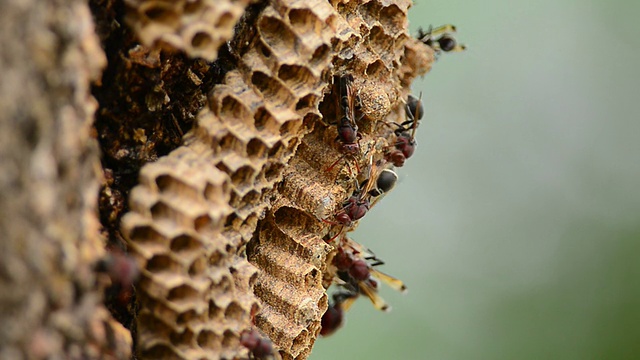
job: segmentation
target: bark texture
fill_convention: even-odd
[[[106,60],[95,32],[88,5],[81,1],[3,1],[0,5],[0,67],[2,71],[0,86],[0,247],[0,317],[3,325],[0,330],[0,359],[45,359],[120,358],[128,356],[131,350],[131,337],[121,325],[113,320],[102,304],[102,297],[91,266],[104,254],[104,244],[99,235],[99,223],[96,215],[98,186],[101,176],[99,153],[92,126],[97,103],[91,95],[90,82],[99,79]]]

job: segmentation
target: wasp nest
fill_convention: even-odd
[[[129,8],[129,22],[136,32],[142,43],[148,46],[159,46],[182,50],[192,57],[199,57],[209,60],[215,60],[219,46],[233,37],[233,27],[237,22],[250,0],[182,0],[178,1],[166,0],[124,0]]]
[[[137,290],[140,309],[137,320],[137,350],[140,358],[176,358],[187,359],[247,357],[249,349],[243,348],[242,333],[256,326],[271,339],[284,359],[304,359],[309,355],[320,330],[321,319],[328,307],[326,288],[333,268],[326,265],[336,251],[326,240],[344,229],[331,224],[342,203],[354,192],[354,168],[371,169],[371,164],[382,162],[395,134],[383,121],[401,123],[411,80],[427,71],[434,57],[430,49],[407,34],[407,12],[411,1],[336,2],[283,0],[261,5],[254,16],[243,18],[232,43],[238,64],[211,93],[192,130],[184,136],[184,145],[141,170],[140,183],[130,194],[131,212],[122,220],[123,233],[143,272]],[[347,158],[330,172],[326,168],[343,154],[335,146],[336,127],[328,124],[339,120],[339,92],[335,91],[334,76],[350,76],[359,92],[360,156]],[[178,38],[172,46],[184,49],[181,27],[189,3],[141,2],[136,4],[137,14],[162,14],[167,20],[139,22],[140,38],[163,39],[164,33]],[[155,26],[154,35],[141,35]],[[231,5],[221,1],[221,10]],[[204,1],[193,3],[206,8]],[[236,14],[227,21],[235,22]]]

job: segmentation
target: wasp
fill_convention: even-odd
[[[359,296],[358,292],[346,291],[335,292],[332,296],[333,301],[329,305],[328,309],[323,315],[321,319],[321,327],[320,334],[324,337],[331,335],[344,324],[345,317],[345,313],[351,306],[355,300]]]
[[[376,309],[384,311],[390,310],[390,306],[380,297],[377,290],[378,284],[376,279],[382,281],[393,289],[403,293],[407,291],[406,285],[400,280],[377,270],[376,267],[385,263],[376,257],[370,250],[364,248],[359,244],[345,236],[344,236],[338,249],[338,253],[333,257],[332,264],[336,267],[338,277],[342,283],[343,287],[352,292],[365,295],[373,304]],[[374,261],[370,264],[368,261]]]
[[[423,107],[421,99],[422,97],[422,93],[420,93],[420,97],[416,98],[410,95],[405,106],[405,111],[407,120],[400,124],[394,123],[397,127],[394,131],[396,138],[392,148],[386,152],[386,159],[397,167],[403,166],[406,160],[412,156],[417,145],[415,138],[416,131],[423,114]]]
[[[333,221],[326,219],[322,221],[334,225],[342,225],[342,227],[338,233],[326,242],[331,242],[340,235],[345,227],[350,227],[354,221],[356,221],[364,217],[369,210],[371,206],[370,198],[377,181],[371,181],[365,180],[363,188],[356,182],[356,188],[346,201],[343,202],[342,207],[334,216],[335,220]],[[371,153],[368,179],[377,179],[378,173],[378,167],[373,164],[373,155]]]
[[[398,175],[391,169],[384,168],[378,175],[376,180],[375,185],[368,193],[371,197],[378,197],[390,191],[395,185],[398,179]],[[361,188],[365,188],[369,179],[365,179],[360,185]]]
[[[442,52],[460,52],[466,50],[466,46],[458,43],[453,35],[456,31],[456,26],[449,24],[447,24],[434,29],[430,26],[426,32],[421,29],[418,30],[418,40],[431,47],[438,55]]]
[[[249,330],[245,330],[241,333],[240,338],[240,344],[247,348],[249,350],[250,358],[257,359],[275,358],[279,358],[274,350],[272,342],[268,338],[262,337],[256,329]]]
[[[342,115],[337,123],[337,130],[338,134],[334,141],[339,144],[339,148],[342,154],[335,162],[328,167],[326,171],[331,171],[337,163],[346,158],[353,160],[356,166],[357,171],[360,171],[357,157],[360,153],[360,147],[359,140],[363,137],[358,131],[355,117],[356,101],[358,96],[356,89],[352,86],[353,77],[350,75],[345,75],[334,78],[334,84],[337,84],[337,89],[338,99],[337,108],[339,108]]]

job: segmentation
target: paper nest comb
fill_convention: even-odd
[[[130,211],[122,220],[122,231],[143,272],[136,289],[140,308],[137,319],[137,351],[139,359],[171,359],[248,358],[247,349],[240,345],[240,333],[254,324],[270,338],[284,359],[306,359],[319,333],[321,317],[327,308],[327,260],[334,248],[322,239],[335,228],[321,220],[331,218],[354,189],[347,166],[339,166],[330,174],[325,167],[341,156],[334,143],[336,127],[324,124],[336,116],[331,95],[333,75],[351,74],[359,91],[363,115],[361,147],[380,160],[391,132],[388,126],[376,126],[379,122],[404,120],[404,104],[412,79],[429,71],[434,52],[408,34],[407,12],[411,1],[311,1],[279,0],[266,4],[250,26],[238,26],[235,39],[246,39],[237,69],[228,72],[222,84],[216,85],[191,131],[184,136],[184,145],[142,169],[138,185],[130,194]],[[188,1],[130,1],[132,24],[144,43],[153,44],[161,41],[194,56],[215,59],[218,46],[228,38],[247,1]],[[185,30],[191,19],[206,19],[212,9],[223,26],[204,29],[213,46],[197,47],[193,30]],[[367,159],[358,159],[364,169]]]
[[[183,51],[191,57],[200,57],[211,61],[216,59],[219,46],[233,36],[233,28],[240,18],[250,0],[223,1],[217,0],[125,0],[126,5],[130,8],[128,15],[129,22],[143,44],[149,46],[154,46]]]

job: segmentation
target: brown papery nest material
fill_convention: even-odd
[[[1,81],[18,89],[12,96],[5,86],[1,96],[5,116],[21,120],[20,137],[5,137],[16,129],[2,126],[2,150],[30,168],[4,164],[5,174],[28,174],[0,182],[3,208],[13,214],[2,221],[4,235],[0,286],[5,332],[0,332],[0,358],[55,358],[224,359],[247,358],[250,352],[239,342],[242,332],[258,327],[284,359],[307,359],[319,334],[321,317],[328,307],[327,289],[336,270],[328,262],[336,253],[329,240],[342,228],[330,223],[367,173],[370,163],[380,163],[395,140],[394,128],[385,124],[405,121],[405,103],[413,80],[429,71],[434,58],[432,49],[409,35],[407,14],[412,2],[401,0],[344,1],[309,0],[239,1],[221,0],[90,0],[89,6],[79,1],[45,6],[40,10],[0,11],[0,19],[17,34],[33,34],[26,52],[13,51],[15,59],[29,59],[17,73]],[[348,75],[357,91],[360,156],[339,162],[330,172],[326,168],[342,155],[335,141],[340,113],[333,79]],[[140,274],[134,293],[112,292],[118,277],[95,274],[95,268],[106,253],[129,253]],[[24,111],[10,105],[29,95],[43,95]],[[16,42],[3,31],[1,45]],[[30,314],[26,322],[10,314],[17,312]],[[32,296],[16,291],[24,283]],[[10,219],[32,219],[23,224]]]

